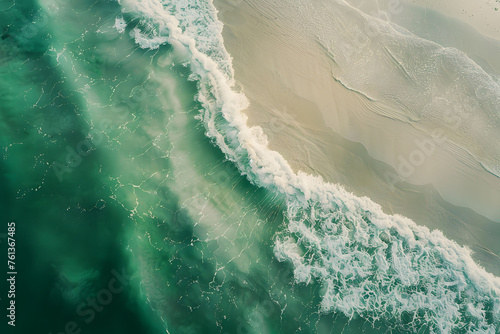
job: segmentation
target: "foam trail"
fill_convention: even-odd
[[[209,136],[252,183],[286,195],[288,226],[277,238],[274,251],[278,260],[292,262],[295,267],[295,279],[299,282],[309,283],[314,279],[324,284],[325,288],[321,306],[322,310],[341,312],[350,317],[359,315],[373,322],[392,323],[407,330],[416,331],[424,325],[432,332],[494,333],[500,331],[500,279],[489,273],[473,261],[469,250],[444,237],[440,231],[431,231],[404,217],[387,215],[370,199],[357,197],[337,185],[326,183],[320,178],[302,173],[295,173],[280,154],[268,148],[267,138],[259,127],[247,127],[246,116],[240,112],[249,105],[244,95],[233,90],[233,75],[230,56],[225,51],[221,34],[222,26],[216,17],[216,10],[210,1],[183,1],[169,2],[157,0],[122,0],[123,12],[136,14],[141,20],[134,33],[134,37],[142,48],[156,48],[162,40],[172,45],[179,54],[183,54],[192,71],[191,79],[197,81],[199,90],[197,97],[204,109],[200,115]]]

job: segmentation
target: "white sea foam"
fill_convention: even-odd
[[[126,23],[123,17],[117,17],[115,20],[115,24],[114,26],[117,30],[119,33],[123,33],[125,31],[126,27]]]
[[[134,36],[141,47],[154,49],[163,40],[177,48],[189,49],[192,78],[198,82],[199,90],[198,99],[205,109],[200,116],[204,123],[208,134],[253,184],[286,194],[288,227],[277,236],[274,252],[278,260],[292,262],[295,268],[295,279],[299,282],[309,283],[315,280],[325,285],[321,307],[323,311],[341,312],[350,317],[360,315],[373,322],[378,321],[397,324],[414,332],[419,327],[427,325],[432,332],[463,332],[494,333],[500,331],[500,279],[489,273],[473,261],[469,250],[444,237],[440,231],[431,231],[406,218],[384,214],[379,206],[367,198],[359,198],[336,185],[323,182],[321,178],[301,173],[295,173],[280,154],[269,149],[261,128],[247,126],[247,118],[241,111],[249,105],[244,95],[233,90],[231,60],[224,48],[221,34],[221,24],[217,21],[215,8],[210,2],[194,1],[163,2],[159,0],[122,0],[123,10],[134,13],[143,20]],[[409,315],[412,320],[404,320]]]

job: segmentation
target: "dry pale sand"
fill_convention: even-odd
[[[301,34],[294,22],[284,20],[262,0],[248,2],[242,1],[218,0],[214,2],[219,11],[219,18],[225,25],[223,33],[226,47],[233,58],[236,80],[251,102],[251,106],[247,111],[251,124],[261,126],[269,138],[271,148],[281,152],[295,170],[301,170],[322,176],[325,180],[343,185],[356,195],[367,196],[381,205],[385,212],[404,215],[423,225],[441,230],[449,237],[473,249],[477,259],[496,275],[500,274],[500,244],[497,239],[500,234],[500,180],[482,169],[473,159],[459,153],[461,161],[457,161],[452,148],[436,144],[431,154],[425,154],[424,162],[407,178],[400,178],[396,172],[400,159],[406,159],[419,148],[415,141],[429,139],[412,125],[382,116],[389,107],[348,89],[332,77],[332,61],[317,42]]]

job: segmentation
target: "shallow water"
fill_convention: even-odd
[[[2,221],[16,221],[19,248],[18,315],[16,332],[61,332],[72,320],[84,332],[101,333],[295,333],[358,333],[476,331],[493,333],[499,329],[500,280],[475,264],[466,250],[442,236],[403,218],[385,215],[377,205],[312,176],[294,173],[279,153],[270,151],[260,129],[247,127],[241,111],[247,106],[246,98],[232,87],[233,71],[220,34],[222,28],[210,3],[165,3],[153,0],[141,2],[25,2],[0,12],[3,32],[1,73]],[[131,276],[124,289],[103,304],[101,291],[122,271]],[[89,317],[90,299],[96,296],[101,307],[94,308],[94,317]]]

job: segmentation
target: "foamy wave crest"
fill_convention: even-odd
[[[445,238],[440,231],[430,231],[403,217],[385,215],[367,199],[364,203],[348,197],[325,204],[311,202],[305,205],[291,205],[288,212],[290,221],[287,232],[278,238],[275,248],[275,253],[279,260],[293,261],[297,281],[307,283],[314,278],[324,283],[325,289],[321,307],[325,311],[340,311],[350,318],[359,314],[376,324],[378,320],[393,321],[404,331],[416,332],[424,326],[434,332],[447,333],[451,331],[462,333],[497,333],[500,302],[498,295],[499,283],[497,278],[487,273],[473,261],[468,250]]]
[[[204,108],[200,116],[205,125],[208,135],[252,183],[286,194],[288,226],[277,238],[274,251],[278,260],[291,262],[295,267],[295,278],[298,282],[309,283],[316,280],[325,286],[321,309],[325,311],[341,312],[350,317],[359,315],[373,322],[394,323],[412,332],[425,325],[431,332],[494,333],[500,331],[500,279],[487,272],[473,261],[469,250],[444,237],[441,232],[418,226],[406,217],[385,215],[379,206],[367,198],[358,198],[337,185],[326,183],[320,178],[302,173],[295,173],[280,154],[269,149],[266,137],[260,127],[248,127],[246,117],[242,112],[249,104],[244,95],[233,90],[231,58],[224,49],[221,33],[222,25],[217,21],[216,11],[211,2],[201,1],[176,1],[146,0],[142,1],[122,0],[124,12],[132,12],[140,18],[144,26],[155,28],[149,31],[141,30],[138,42],[141,47],[153,47],[163,38],[181,54],[185,54],[192,71],[191,79],[198,81],[199,91],[198,98]],[[147,46],[148,33],[152,44]]]

